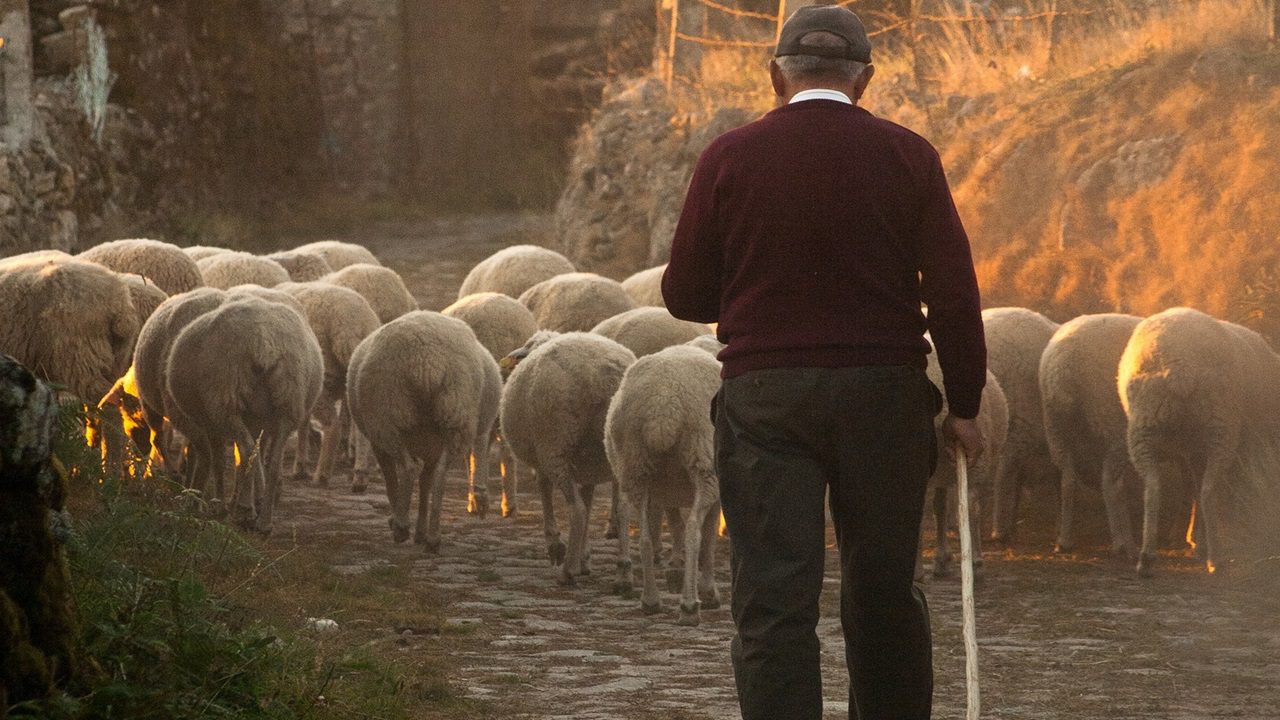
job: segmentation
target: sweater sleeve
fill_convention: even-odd
[[[969,241],[955,206],[938,156],[934,151],[923,192],[917,240],[921,278],[921,297],[928,309],[927,324],[938,356],[950,412],[958,418],[974,418],[978,413],[986,380],[986,349],[979,294]]]
[[[662,294],[669,312],[677,318],[696,322],[711,323],[719,320],[722,279],[722,242],[716,220],[715,187],[718,172],[711,147],[700,156],[696,165],[672,242],[671,257],[662,279]]]

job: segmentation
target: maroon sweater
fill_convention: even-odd
[[[978,291],[968,240],[952,200],[938,154],[926,139],[857,107],[830,100],[810,100],[780,107],[756,121],[718,137],[703,153],[696,165],[661,286],[669,310],[679,319],[718,323],[724,377],[772,367],[838,367],[903,364],[924,367],[930,346],[924,335],[928,330],[937,349],[951,412],[962,419],[977,416],[986,375],[986,352]]]

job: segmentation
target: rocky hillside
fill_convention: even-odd
[[[955,197],[970,233],[986,304],[1031,306],[1061,321],[1085,312],[1121,311],[1144,314],[1181,303],[1247,324],[1280,339],[1280,158],[1280,145],[1272,141],[1280,125],[1280,55],[1251,40],[1236,40],[1151,54],[1122,66],[1101,68],[1070,80],[1031,83],[1014,93],[948,97],[930,108],[934,131],[929,133],[944,155]],[[721,113],[715,123],[693,128],[674,122],[658,86],[636,86],[608,101],[579,139],[570,181],[556,212],[562,248],[582,266],[618,277],[664,261],[693,160],[712,136],[756,113]],[[878,76],[872,97],[873,112],[918,128],[924,125],[922,112]]]

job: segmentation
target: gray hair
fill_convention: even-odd
[[[775,58],[775,62],[789,82],[823,80],[855,81],[865,70],[869,64],[853,60],[805,55],[788,55]],[[821,47],[839,47],[847,44],[845,39],[833,33],[822,31],[816,31],[805,34],[802,39],[804,44]]]

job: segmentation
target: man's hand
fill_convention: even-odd
[[[986,445],[986,440],[975,419],[964,419],[948,414],[943,423],[942,429],[945,448],[948,458],[954,459],[955,455],[954,448],[958,446],[963,449],[969,462],[976,461],[984,452]]]

